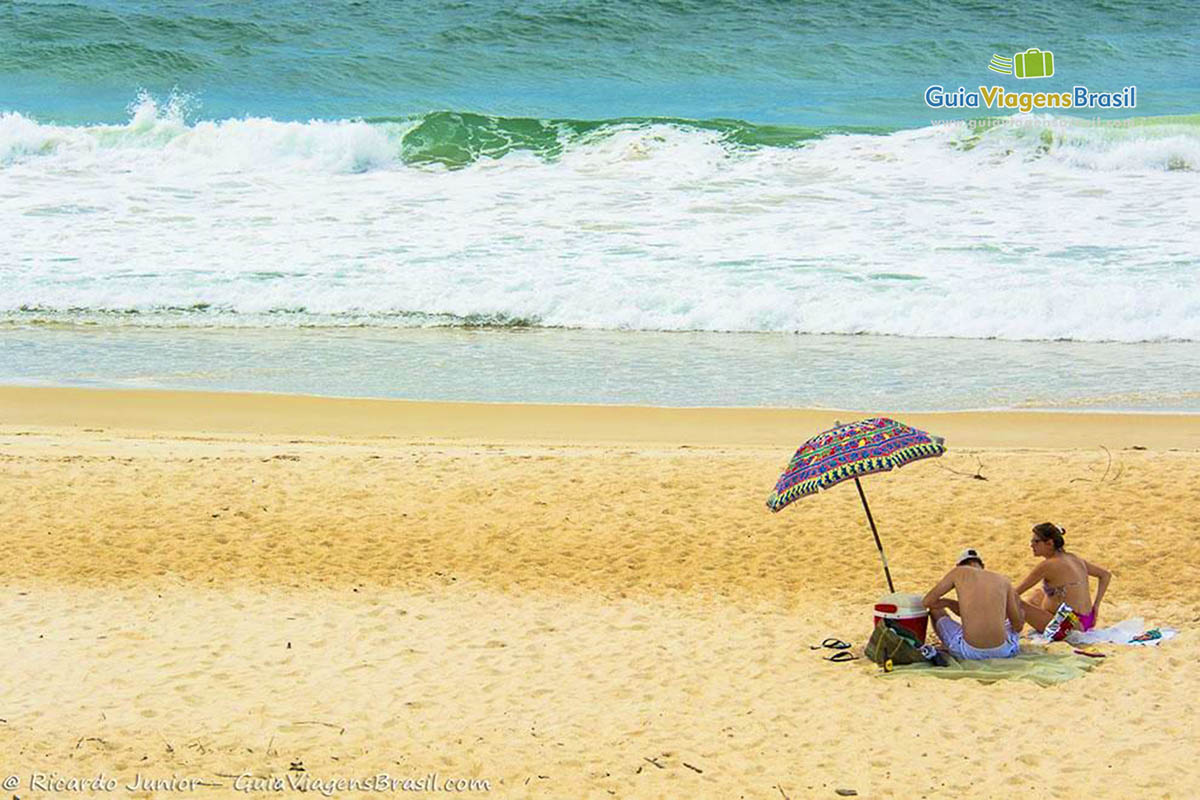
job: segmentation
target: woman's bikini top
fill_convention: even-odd
[[[1074,581],[1063,584],[1058,587],[1051,587],[1047,581],[1043,580],[1042,584],[1044,593],[1048,597],[1060,597],[1065,598],[1066,592],[1069,587],[1080,585],[1084,582],[1080,581]]]

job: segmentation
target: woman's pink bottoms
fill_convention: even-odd
[[[1076,613],[1065,603],[1060,605],[1057,612],[1047,625],[1043,633],[1052,641],[1063,641],[1069,633],[1076,630],[1083,632],[1092,630],[1095,626],[1095,616],[1093,611],[1085,615]],[[1071,621],[1073,616],[1078,621],[1077,625]]]

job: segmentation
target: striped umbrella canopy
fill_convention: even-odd
[[[890,592],[894,590],[885,554],[859,479],[861,475],[890,470],[920,459],[941,456],[945,451],[944,440],[889,418],[877,417],[847,424],[841,424],[810,439],[797,450],[767,501],[767,506],[775,513],[799,498],[833,486],[848,479],[854,480],[880,553]]]

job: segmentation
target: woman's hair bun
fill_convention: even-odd
[[[1053,541],[1056,550],[1061,549],[1064,545],[1065,528],[1062,528],[1055,524],[1050,522],[1044,522],[1033,527],[1033,532],[1043,541]]]

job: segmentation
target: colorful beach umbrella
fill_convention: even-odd
[[[944,440],[889,418],[877,417],[847,424],[841,424],[810,439],[797,450],[767,501],[767,505],[773,512],[777,512],[799,498],[833,486],[848,479],[854,480],[882,560],[889,591],[895,592],[884,550],[858,476],[876,472],[887,471],[921,459],[940,456],[945,452]]]

